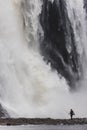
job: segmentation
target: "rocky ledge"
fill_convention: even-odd
[[[82,125],[87,124],[87,118],[75,118],[71,120],[69,119],[58,119],[44,118],[0,118],[0,125],[30,125],[28,124],[33,125],[39,125],[43,124],[48,125],[72,125],[81,124]]]

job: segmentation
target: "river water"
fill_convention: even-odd
[[[53,125],[55,126],[51,125],[50,126],[48,125],[28,125],[26,126],[0,126],[0,130],[87,130],[87,125],[69,125],[71,126],[65,125],[55,125],[57,126]]]

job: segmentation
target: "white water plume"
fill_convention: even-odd
[[[31,40],[30,35],[30,31],[27,36],[29,36],[28,41],[26,40],[25,35],[26,35],[23,26],[23,21],[24,15],[29,15],[24,12],[24,14],[22,14],[21,7],[21,1],[13,0],[0,0],[0,102],[2,105],[7,111],[11,117],[44,117],[63,118],[68,117],[68,112],[70,108],[74,108],[74,109],[78,116],[85,116],[85,114],[87,114],[85,106],[86,98],[86,91],[71,94],[69,91],[69,88],[64,78],[60,78],[57,73],[57,72],[52,70],[50,66],[51,65],[46,65],[46,64],[43,60],[43,58],[39,53],[38,49],[35,49],[32,45],[38,46],[39,43],[37,43],[37,37],[35,43],[35,38],[37,34],[38,17],[41,10],[41,5],[40,0],[37,1],[31,0],[28,1],[35,5],[32,5],[32,10],[30,11],[35,11],[34,7],[39,5],[39,12],[38,10],[38,6],[36,10],[37,11],[36,16],[29,16],[29,18],[32,22],[30,23],[34,22],[34,27],[31,27],[29,23],[27,23],[28,21],[25,22],[27,28],[27,24],[28,24],[28,29],[30,29],[33,38]],[[29,8],[25,6],[26,4],[26,0],[25,0],[25,4],[22,0],[23,3],[25,8]],[[29,37],[30,39],[31,44],[27,43],[29,42]],[[35,15],[31,12],[30,15]],[[36,28],[36,30],[33,29]]]

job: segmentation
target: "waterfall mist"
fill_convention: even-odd
[[[83,74],[80,76],[81,78],[77,83],[77,88],[79,85],[79,90],[71,92],[67,81],[64,76],[55,69],[52,70],[51,61],[47,64],[44,60],[44,54],[42,57],[41,48],[41,44],[45,36],[45,34],[42,26],[40,23],[40,16],[42,9],[43,1],[39,0],[0,0],[0,103],[5,110],[6,110],[10,117],[41,117],[64,118],[68,118],[68,113],[71,108],[75,110],[77,117],[85,117],[87,113],[85,106],[87,101],[86,74],[86,36],[86,13],[83,7],[83,0],[78,1],[78,7],[74,6],[76,5],[75,1],[69,0],[66,1],[67,10],[70,21],[71,19],[72,28],[74,32],[75,40],[76,45],[78,49],[79,59],[79,63],[83,66],[82,71],[78,70],[79,74],[80,73],[85,73],[85,75],[82,79]],[[60,53],[60,58],[65,67],[70,68],[69,73],[72,73],[73,68],[71,71],[69,64],[63,59]],[[83,60],[84,62],[84,66],[82,63]],[[55,2],[50,0],[49,2]],[[78,8],[80,10],[74,10]],[[78,27],[78,30],[75,28]],[[75,17],[74,19],[74,15],[76,15]],[[83,59],[84,56],[84,60]]]

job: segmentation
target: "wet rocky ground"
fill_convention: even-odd
[[[72,125],[81,124],[82,125],[87,124],[87,118],[75,118],[71,120],[69,119],[57,119],[45,118],[41,119],[43,118],[0,118],[0,125],[29,125],[30,124],[35,125],[39,125],[43,124],[48,125]]]

